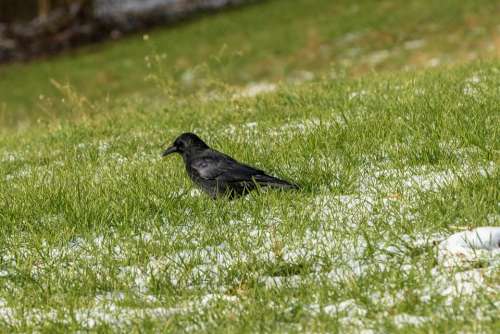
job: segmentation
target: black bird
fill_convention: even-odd
[[[196,135],[192,133],[182,133],[175,141],[172,146],[165,150],[162,155],[164,157],[172,153],[176,152],[182,155],[187,172],[192,181],[213,198],[224,196],[231,198],[242,196],[259,187],[271,187],[283,189],[299,189],[297,185],[288,182],[268,175],[263,171],[241,163],[227,155],[212,149]]]

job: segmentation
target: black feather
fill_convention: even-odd
[[[177,152],[182,155],[188,175],[200,188],[214,198],[222,196],[227,196],[232,198],[247,194],[249,192],[259,187],[270,187],[284,189],[300,189],[297,185],[291,183],[272,176],[268,175],[263,171],[245,164],[240,163],[231,157],[208,147],[198,136],[190,133],[184,133],[176,139],[173,146],[165,151],[164,156],[173,152]]]

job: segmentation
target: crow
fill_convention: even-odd
[[[196,135],[192,133],[182,133],[174,142],[172,146],[168,148],[162,153],[162,158],[175,152],[181,154],[184,161],[187,172],[192,181],[196,184],[212,198],[227,197],[231,199],[245,195],[255,189],[262,187],[270,187],[284,189],[300,189],[297,185],[266,174],[264,171],[255,168],[241,163],[227,155],[212,149]]]

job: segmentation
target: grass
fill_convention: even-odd
[[[149,42],[145,43],[142,36],[132,36],[116,42],[87,47],[63,57],[31,63],[0,67],[0,122],[24,128],[40,119],[66,116],[56,104],[65,96],[54,80],[63,85],[69,83],[80,96],[86,97],[92,101],[109,99],[113,102],[120,97],[138,96],[158,99],[164,93],[148,80],[144,80],[148,75],[170,77],[187,92],[198,89],[196,83],[204,78],[206,73],[192,70],[204,64],[209,66],[214,77],[221,81],[236,85],[243,85],[253,81],[300,81],[313,75],[322,77],[341,72],[356,76],[374,71],[411,70],[431,66],[461,63],[476,59],[499,57],[500,39],[496,15],[500,10],[497,0],[468,1],[446,0],[438,3],[429,0],[393,1],[376,2],[369,0],[355,2],[350,1],[308,0],[280,1],[274,0],[247,7],[242,10],[210,16],[167,29],[160,29],[149,32]],[[161,72],[155,66],[154,55],[166,58]],[[57,100],[49,103],[46,98]]]
[[[241,64],[217,67],[217,62],[195,67],[202,79],[194,91],[176,86],[177,80],[157,51],[152,52],[150,72],[130,71],[138,80],[117,79],[107,98],[99,97],[98,84],[83,72],[110,69],[101,62],[89,63],[87,68],[75,64],[102,57],[120,72],[115,56],[143,48],[148,42],[131,38],[106,47],[100,53],[87,53],[26,65],[12,65],[1,71],[25,71],[26,75],[15,78],[28,85],[45,85],[43,80],[33,80],[44,66],[84,79],[88,88],[74,80],[70,86],[55,78],[65,102],[48,95],[36,104],[48,114],[44,117],[15,103],[14,93],[3,91],[2,100],[23,116],[9,118],[14,126],[3,129],[0,140],[0,332],[71,332],[81,330],[105,332],[395,332],[497,332],[498,325],[498,254],[456,267],[444,267],[437,259],[436,243],[457,230],[479,226],[499,226],[499,112],[500,62],[494,59],[423,70],[403,70],[409,58],[401,58],[400,65],[387,61],[363,72],[360,58],[332,77],[328,61],[288,61],[302,43],[298,37],[296,46],[281,39],[287,30],[276,22],[275,34],[264,33],[271,16],[290,7],[280,0],[150,34],[150,42],[158,47],[163,34],[180,42],[172,52],[191,60],[191,66],[219,48],[218,41],[242,40],[244,33],[274,66],[313,71],[316,79],[298,84],[286,82],[291,74],[259,73],[261,57],[257,51],[240,58]],[[194,190],[178,157],[160,159],[161,149],[183,131],[195,131],[211,145],[239,159],[302,185],[301,192],[256,192],[246,199],[214,201]],[[371,2],[360,2],[356,22],[334,11],[341,18],[329,29],[311,18],[328,12],[329,2],[317,1],[317,8],[299,0],[287,33],[304,26],[297,19],[340,35],[371,25],[373,19],[389,31],[399,24],[403,41],[415,36],[411,20],[421,19],[424,32],[431,12],[441,16],[446,29],[423,35],[426,55],[446,32],[457,30],[462,18],[483,14],[482,25],[490,27],[488,11],[494,3],[466,4],[445,1],[442,8],[423,1],[408,3],[417,15],[390,1],[395,15],[388,16]],[[283,79],[276,89],[251,97],[241,86],[255,80],[271,82]],[[190,52],[186,51],[196,34],[210,34]],[[443,44],[438,52],[460,55],[459,48]],[[247,33],[251,22],[264,24],[255,34]],[[225,40],[219,28],[231,24]],[[367,39],[368,46],[380,43],[380,39]],[[124,99],[129,87],[138,93]],[[242,73],[250,73],[249,78],[234,79]],[[465,41],[474,38],[464,29]],[[274,46],[281,54],[269,52]],[[141,81],[149,74],[152,81]]]

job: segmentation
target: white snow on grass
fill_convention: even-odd
[[[22,312],[6,306],[6,303],[0,303],[0,321],[10,325],[19,325],[26,321],[32,325],[45,323],[48,321],[66,324],[76,321],[79,325],[88,330],[92,329],[100,325],[108,325],[114,328],[126,329],[136,320],[148,318],[159,319],[167,319],[175,315],[183,314],[184,315],[203,312],[220,302],[228,304],[232,304],[236,305],[239,301],[238,297],[219,294],[209,294],[203,295],[199,298],[173,307],[145,307],[143,306],[133,307],[118,305],[125,298],[119,294],[96,296],[94,306],[90,307],[64,311],[33,309]]]
[[[440,170],[432,169],[428,166],[415,166],[405,169],[374,169],[370,168],[362,172],[362,177],[359,186],[360,192],[364,194],[386,192],[390,192],[402,188],[412,196],[418,195],[419,192],[436,192],[447,186],[451,185],[461,179],[468,178],[475,176],[485,176],[490,175],[496,171],[496,165],[492,160],[487,163],[478,165],[464,164],[463,166],[452,169],[444,169]]]
[[[372,65],[376,65],[383,62],[384,61],[389,58],[391,54],[389,50],[380,50],[378,51],[377,51],[370,53],[367,57],[368,62],[372,64]]]
[[[439,301],[444,298],[443,303],[448,306],[452,305],[457,302],[465,300],[472,301],[485,294],[492,296],[497,295],[500,290],[500,284],[494,282],[494,277],[498,269],[498,265],[493,267],[481,268],[455,272],[450,272],[444,268],[437,267],[432,269],[430,283],[419,292],[420,300],[425,303],[429,303],[437,298]]]
[[[438,253],[438,261],[444,266],[450,266],[463,265],[464,263],[476,261],[483,259],[491,262],[495,260],[500,264],[500,227],[482,227],[471,230],[453,234],[444,241],[440,243]]]
[[[277,89],[277,85],[273,83],[263,82],[257,82],[255,83],[251,83],[249,84],[243,89],[238,93],[233,96],[233,98],[249,98],[266,93],[269,93],[274,91]]]
[[[366,316],[368,312],[362,306],[358,305],[354,299],[348,299],[335,304],[320,305],[316,303],[312,304],[304,305],[303,309],[312,316],[316,317],[321,315],[325,315],[337,319],[344,329],[355,327],[358,333],[365,325]]]
[[[492,251],[500,251],[500,227],[481,227],[475,229],[454,234],[440,244],[440,249],[452,253],[461,253],[467,250],[478,250],[482,249]]]
[[[448,285],[443,289],[439,292],[443,296],[457,296],[470,295],[476,293],[477,290],[484,287],[484,281],[483,270],[478,269],[455,273],[452,280],[447,281]]]
[[[13,162],[18,161],[23,159],[22,155],[20,153],[16,152],[13,152],[3,151],[0,160],[2,162]]]
[[[230,135],[233,141],[236,138],[243,138],[247,140],[257,141],[262,140],[261,132],[265,131],[266,136],[270,136],[276,139],[283,139],[282,137],[287,140],[292,136],[305,135],[312,133],[320,129],[328,129],[335,125],[345,126],[345,120],[339,115],[333,115],[334,120],[323,120],[316,118],[305,119],[298,121],[291,121],[282,125],[274,127],[263,127],[258,123],[253,121],[246,123],[241,126],[230,125],[224,130],[225,134]]]
[[[383,292],[377,291],[371,294],[370,297],[371,302],[379,306],[386,308],[390,308],[395,306],[395,305],[404,301],[406,297],[404,293],[400,290],[393,294],[389,293],[386,291]]]
[[[430,321],[431,320],[427,317],[418,316],[403,313],[396,315],[393,320],[397,327],[401,328],[409,325],[417,327],[425,323]]]
[[[268,289],[277,289],[285,287],[290,288],[295,288],[299,287],[304,279],[304,275],[292,275],[290,276],[261,276],[258,281],[259,283],[263,285]]]
[[[404,48],[408,50],[412,50],[421,48],[426,45],[426,41],[421,39],[417,39],[419,40],[414,40],[408,41],[404,43]]]
[[[313,80],[315,77],[314,73],[304,70],[298,70],[300,71],[295,71],[291,73],[292,74],[287,77],[287,81],[294,84],[301,84],[305,82]]]
[[[99,279],[110,272],[109,267],[118,268],[117,277],[146,307],[123,306],[125,295],[119,291],[97,295],[93,306],[75,310],[72,318],[89,330],[103,323],[118,328],[124,328],[135,319],[152,318],[168,318],[177,314],[188,314],[196,311],[205,312],[214,302],[238,303],[239,298],[222,294],[230,287],[229,274],[243,264],[262,269],[262,264],[288,266],[300,272],[272,273],[257,269],[252,275],[258,283],[267,289],[297,288],[309,284],[325,284],[334,286],[397,266],[403,275],[419,269],[411,262],[410,252],[415,249],[430,247],[445,238],[441,234],[427,233],[408,235],[380,235],[379,239],[371,244],[358,231],[363,223],[374,229],[380,224],[412,223],[416,217],[412,211],[418,203],[419,194],[438,191],[460,179],[476,176],[483,177],[496,171],[496,165],[492,162],[484,165],[465,165],[454,169],[438,169],[427,166],[420,166],[404,169],[375,168],[371,166],[361,171],[357,190],[351,194],[333,195],[325,191],[310,198],[303,208],[318,224],[300,231],[292,231],[283,239],[272,232],[282,224],[282,217],[271,211],[259,219],[249,215],[238,220],[229,220],[228,225],[236,225],[241,233],[238,243],[246,247],[235,248],[228,235],[228,241],[207,246],[203,241],[204,227],[191,220],[192,215],[186,209],[186,224],[181,226],[170,225],[167,221],[159,228],[141,232],[135,236],[125,239],[114,233],[110,235],[97,235],[90,239],[76,238],[63,247],[51,247],[43,242],[43,247],[47,261],[38,261],[32,268],[31,274],[38,279],[48,275],[77,279],[81,273],[80,264],[87,263]],[[441,296],[449,306],[464,295],[473,296],[481,290],[494,291],[499,287],[487,285],[487,281],[495,267],[494,257],[500,245],[499,227],[485,227],[452,235],[438,246],[438,261],[442,266],[433,270],[431,283],[425,288],[414,292],[425,302]],[[151,281],[158,277],[168,277],[171,286],[190,289],[207,289],[220,293],[208,294],[196,300],[171,307],[163,307],[151,288]],[[321,307],[312,303],[308,309],[339,318],[344,326],[355,326],[363,323],[367,310],[351,299]],[[34,309],[21,312],[0,299],[0,321],[15,325],[24,318],[37,323],[45,321],[70,321],[68,316],[45,310]],[[138,242],[154,245],[177,245],[175,253],[152,255],[137,263],[127,261]],[[265,130],[272,135],[283,133],[308,133],[331,125],[316,118]],[[486,268],[451,273],[447,270],[449,259],[478,259],[488,259]],[[397,326],[419,326],[427,322],[428,318],[401,313],[392,319]],[[392,305],[402,302],[404,295],[394,296],[381,293],[372,295],[373,302]],[[15,259],[24,251],[20,247],[15,254],[2,254],[3,264],[16,267]],[[250,122],[243,127],[247,134],[260,130],[258,122]],[[200,196],[200,192],[188,189],[176,195]],[[104,153],[111,148],[108,143],[100,142],[98,151]],[[39,218],[56,222],[64,218],[56,215]],[[0,278],[9,276],[10,267],[0,269]],[[52,265],[59,261],[62,265],[56,268]]]
[[[328,315],[333,316],[337,316],[342,313],[346,314],[346,317],[351,318],[360,318],[364,317],[367,313],[365,309],[359,306],[354,299],[349,299],[336,304],[327,305],[323,307],[323,312]]]

